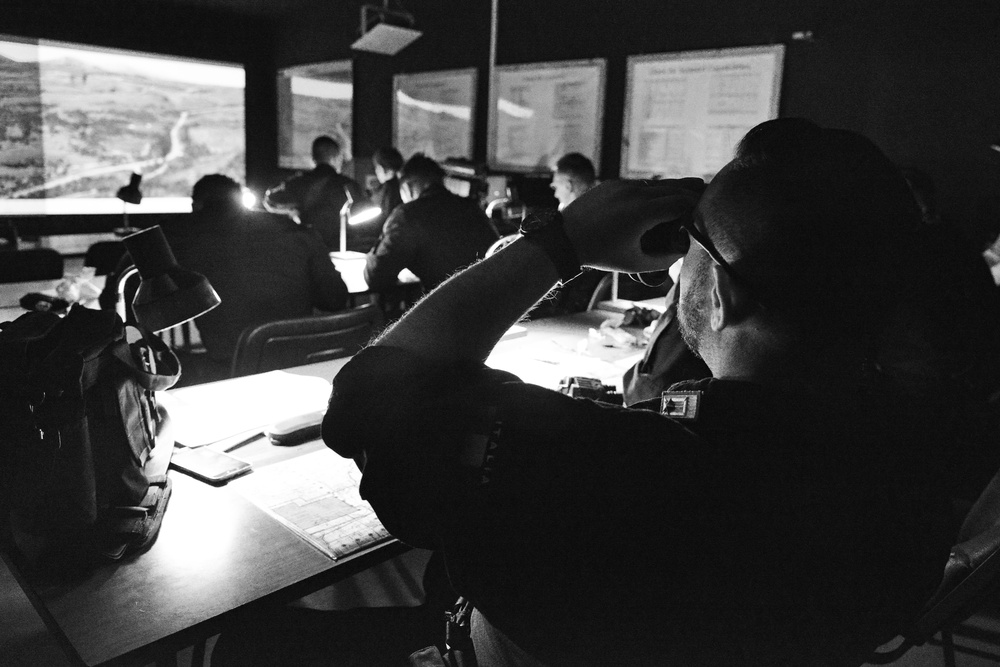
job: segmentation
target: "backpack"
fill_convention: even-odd
[[[160,420],[153,392],[171,387],[179,377],[179,361],[164,343],[153,335],[129,345],[121,318],[115,312],[91,310],[75,304],[64,318],[50,312],[30,312],[0,326],[0,482],[0,523],[8,546],[30,563],[51,569],[113,561],[149,546],[157,534],[171,492],[165,475],[149,478],[142,468],[152,453]]]

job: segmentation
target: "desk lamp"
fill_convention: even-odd
[[[346,195],[346,200],[340,212],[339,245],[339,252],[330,254],[337,258],[349,258],[353,255],[347,251],[347,226],[360,224],[374,220],[381,214],[381,209],[367,201],[355,202],[346,185],[344,191]]]
[[[221,300],[204,275],[179,267],[161,229],[158,225],[125,237],[123,241],[131,256],[142,280],[132,302],[132,309],[139,326],[154,333],[185,323],[207,312],[220,304]]]
[[[122,236],[140,231],[138,229],[130,226],[128,222],[128,215],[127,204],[139,205],[142,199],[142,194],[139,187],[142,179],[142,175],[132,172],[130,179],[129,184],[120,188],[115,196],[123,202],[123,227],[114,230],[117,235]]]

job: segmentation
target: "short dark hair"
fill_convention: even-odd
[[[372,156],[373,163],[388,171],[397,172],[401,169],[404,163],[402,155],[396,148],[389,146],[385,146],[377,149]]]
[[[555,171],[567,174],[572,180],[586,186],[592,185],[596,179],[596,174],[594,166],[590,159],[578,152],[572,152],[562,156],[556,163],[555,167]]]
[[[242,186],[235,180],[222,174],[210,174],[202,177],[195,184],[192,190],[192,203],[203,208],[227,208],[242,205]]]
[[[328,162],[338,157],[341,153],[341,146],[339,142],[331,137],[326,135],[322,135],[313,140],[311,152],[314,161],[324,163]]]
[[[911,279],[907,261],[911,260],[920,213],[901,171],[868,139],[851,131],[822,128],[806,119],[789,118],[764,122],[749,131],[737,147],[734,160],[719,174],[723,186],[716,206],[705,214],[719,224],[713,240],[737,271],[756,288],[769,308],[817,345],[875,334],[888,310],[901,296]]]
[[[417,185],[421,190],[433,185],[443,183],[445,173],[443,169],[436,161],[422,153],[415,153],[403,166],[400,173],[400,184],[406,184]]]

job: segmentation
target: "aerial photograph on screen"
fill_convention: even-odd
[[[30,212],[23,207],[33,201],[73,199],[69,213],[120,212],[123,204],[114,197],[133,172],[142,175],[141,189],[145,200],[189,198],[193,183],[207,173],[224,173],[242,182],[245,177],[244,72],[240,67],[48,43],[27,43],[0,39],[0,212]]]

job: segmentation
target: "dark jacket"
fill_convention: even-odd
[[[498,237],[481,208],[474,201],[454,195],[441,186],[428,188],[419,198],[396,208],[385,224],[378,246],[368,254],[365,272],[366,281],[373,291],[384,291],[394,286],[399,272],[406,267],[419,278],[425,290],[430,291],[455,272],[482,258],[489,247]]]
[[[896,632],[938,586],[953,538],[950,509],[936,480],[933,458],[897,418],[904,406],[872,396],[827,396],[821,384],[770,388],[745,382],[706,380],[678,387],[701,399],[693,420],[679,421],[650,410],[627,409],[574,398],[517,380],[511,374],[470,363],[446,367],[393,348],[376,346],[359,353],[336,377],[323,431],[338,434],[328,445],[363,465],[362,491],[389,532],[409,544],[443,551],[455,591],[471,600],[487,622],[483,651],[513,643],[546,665],[857,665]]]
[[[330,260],[328,251],[314,231],[268,213],[236,210],[226,211],[203,211],[194,213],[174,228],[165,225],[165,232],[180,266],[205,274],[222,299],[222,304],[194,321],[211,359],[227,365],[232,359],[239,336],[249,326],[273,320],[312,315],[316,308],[326,311],[341,310],[347,305],[347,287]]]
[[[373,191],[371,199],[373,203],[381,209],[380,224],[380,230],[391,214],[402,202],[399,188],[400,184],[398,178],[393,178],[381,184]]]
[[[299,174],[265,193],[265,205],[274,208],[294,207],[302,225],[316,230],[330,250],[339,250],[340,213],[347,199],[346,189],[355,201],[366,199],[361,188],[354,180],[338,172],[331,165],[319,164],[311,171]],[[358,235],[349,227],[347,232],[348,250],[367,251],[369,247],[363,247],[364,241],[352,237]]]

